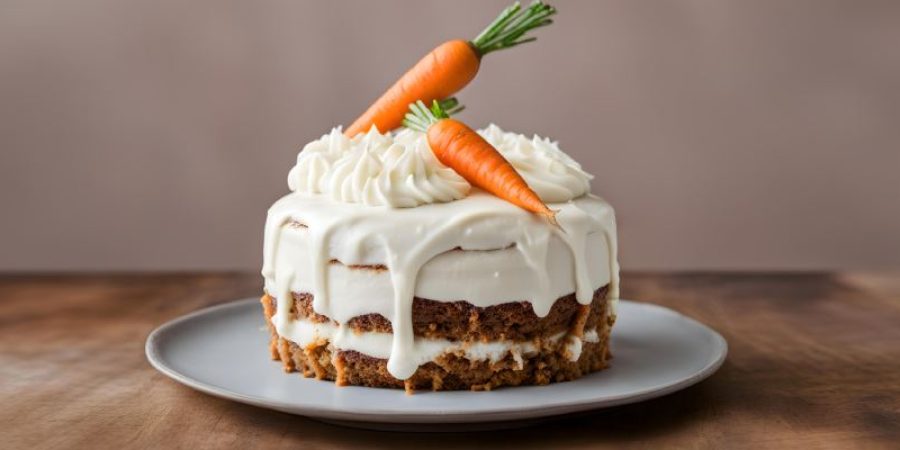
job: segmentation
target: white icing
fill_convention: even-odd
[[[298,155],[297,162],[288,175],[288,186],[293,192],[322,193],[337,201],[375,206],[414,207],[422,204],[447,202],[463,198],[470,189],[470,184],[451,169],[445,166],[433,155],[424,134],[408,129],[382,134],[374,127],[367,133],[351,138],[345,137],[339,128],[306,145]],[[505,132],[493,124],[478,132],[509,161],[544,202],[565,202],[589,192],[592,176],[582,170],[581,166],[558,148],[557,143],[535,135],[531,138],[515,133]]]
[[[445,301],[467,299],[480,306],[519,300],[529,300],[538,316],[546,316],[557,297],[575,291],[578,303],[589,304],[595,289],[609,283],[608,299],[618,299],[618,273],[614,210],[602,200],[587,194],[567,203],[550,204],[558,212],[559,229],[542,219],[494,196],[474,189],[468,197],[445,204],[427,204],[414,208],[362,207],[299,191],[286,196],[270,207],[266,228],[263,272],[268,292],[279,300],[273,323],[281,336],[288,334],[290,291],[313,293],[313,310],[343,324],[359,314],[378,313],[391,321],[390,352],[379,354],[388,358],[388,370],[395,378],[406,379],[434,353],[412,333],[411,305],[414,295]],[[336,273],[352,269],[328,263],[334,258],[345,265],[385,265],[389,271],[354,270],[370,278],[371,285],[341,282]],[[467,279],[464,275],[472,257],[498,262],[497,268],[475,264]],[[293,220],[308,226],[305,230],[284,226]],[[457,248],[478,252],[453,252]]]
[[[547,243],[544,268],[535,268],[518,248],[511,247],[488,251],[452,251],[439,254],[420,267],[414,293],[418,297],[441,301],[452,301],[464,299],[476,306],[483,307],[531,298],[537,285],[538,290],[549,289],[549,298],[558,298],[575,292],[574,264],[571,252],[562,239],[551,234]],[[326,270],[328,297],[332,299],[342,299],[341,308],[348,309],[341,315],[348,317],[391,310],[394,297],[392,280],[389,271],[346,266],[342,264],[330,264]],[[285,227],[280,233],[278,250],[274,263],[277,267],[292,266],[295,272],[290,288],[291,292],[312,292],[315,287],[313,261],[304,255],[310,254],[311,238],[309,229],[302,227]],[[610,280],[606,242],[603,232],[595,232],[587,235],[585,257],[590,287],[594,288],[608,284]],[[267,279],[266,290],[274,294],[278,290],[271,279]],[[365,299],[365,301],[353,301],[348,299]]]
[[[592,329],[594,330],[587,330],[584,332],[584,336],[583,338],[584,342],[592,343],[596,343],[599,342],[599,335],[596,329]]]
[[[288,174],[288,186],[294,192],[323,193],[338,201],[372,206],[413,207],[421,204],[447,202],[464,197],[470,188],[469,184],[455,172],[443,165],[435,158],[422,134],[411,130],[403,130],[395,134],[381,134],[374,127],[368,132],[349,139],[337,127],[321,138],[306,145],[298,155],[297,162]]]
[[[541,198],[545,202],[564,202],[578,197],[590,191],[590,180],[594,177],[582,170],[581,166],[559,148],[557,143],[535,135],[531,139],[522,134],[505,132],[496,125],[492,124],[478,132],[505,157],[523,177],[528,184]]]
[[[577,361],[580,357],[582,352],[583,346],[583,341],[580,337],[573,335],[568,335],[566,343],[566,355],[571,362]]]

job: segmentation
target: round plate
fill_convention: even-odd
[[[328,381],[321,381],[283,372],[280,363],[270,359],[267,332],[258,299],[245,299],[197,311],[164,324],[151,333],[146,343],[146,354],[151,364],[164,374],[181,383],[206,393],[244,403],[357,427],[397,430],[444,431],[520,426],[536,419],[641,401],[661,396],[695,384],[715,372],[725,359],[728,344],[719,334],[702,324],[664,307],[621,300],[611,342],[613,357],[610,368],[573,381],[542,386],[509,387],[487,392],[452,391],[446,392],[419,392],[406,396],[402,390],[356,387],[338,387]]]

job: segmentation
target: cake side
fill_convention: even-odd
[[[442,342],[446,349],[432,356],[405,380],[396,379],[387,369],[387,359],[375,357],[359,351],[340,348],[329,338],[320,336],[307,342],[299,343],[280,337],[271,321],[277,309],[276,300],[266,294],[261,300],[271,335],[270,348],[273,359],[280,360],[286,372],[298,372],[307,377],[334,381],[338,384],[418,390],[488,390],[496,387],[569,381],[606,367],[610,357],[608,339],[615,317],[610,313],[605,287],[596,291],[592,303],[571,308],[572,295],[557,299],[551,314],[543,318],[534,317],[528,302],[510,303],[487,308],[476,307],[464,301],[457,302],[457,309],[442,318],[443,323],[455,324],[437,337],[433,332],[438,326],[433,321],[433,307],[440,302],[417,298],[419,314],[414,314],[414,322],[419,324],[416,336],[431,343]],[[308,294],[295,294],[291,314],[302,320],[332,323],[327,317],[303,316],[304,305],[309,299]],[[351,332],[360,335],[383,332],[374,327],[356,327]],[[520,330],[514,339],[515,323],[526,324],[528,330]],[[492,354],[487,356],[483,349],[472,352],[472,348],[492,347]],[[499,339],[486,339],[487,334],[495,334]],[[564,326],[561,332],[555,325],[561,322]]]
[[[609,204],[588,192],[590,175],[546,138],[526,138],[491,127],[481,134],[500,151],[546,203],[544,217],[460,180],[432,154],[424,134],[409,130],[381,133],[375,130],[351,138],[334,132],[306,146],[288,177],[292,192],[270,207],[266,223],[263,268],[265,282],[264,311],[271,331],[273,349],[286,368],[342,384],[439,389],[481,388],[572,379],[607,365],[608,337],[619,293],[615,213]]]
[[[577,332],[581,329],[594,330],[605,312],[608,287],[604,286],[595,292],[592,302],[588,305],[579,305],[572,294],[557,299],[548,314],[542,318],[535,313],[530,302],[525,301],[505,303],[486,307],[478,307],[464,300],[449,302],[444,302],[414,297],[412,312],[413,331],[416,337],[457,341],[529,340],[537,338],[546,338],[562,333]],[[336,327],[341,324],[327,316],[313,312],[313,295],[306,293],[293,293],[289,314],[291,321],[304,321],[314,324],[328,324]],[[355,334],[371,332],[380,333],[393,333],[391,322],[379,314],[368,314],[351,318],[345,325]],[[277,312],[277,299],[265,294],[262,299],[269,317]],[[578,323],[578,329],[573,328]]]

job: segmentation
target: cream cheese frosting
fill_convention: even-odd
[[[312,293],[314,311],[342,324],[361,314],[377,313],[391,321],[393,331],[387,369],[398,380],[410,377],[422,361],[421,348],[412,332],[412,305],[415,295],[440,301],[456,301],[473,292],[461,286],[483,282],[488,273],[504,281],[495,285],[484,283],[484,292],[470,299],[477,307],[527,299],[538,316],[546,316],[560,293],[574,293],[579,304],[590,304],[595,290],[609,283],[608,298],[618,299],[618,272],[614,210],[604,201],[588,194],[569,202],[550,204],[557,212],[558,228],[547,223],[544,219],[480,190],[473,190],[466,198],[443,204],[428,204],[413,208],[366,207],[335,201],[326,196],[296,192],[285,196],[270,208],[266,226],[263,273],[267,292],[278,300],[273,323],[280,336],[289,336],[291,291]],[[361,271],[355,282],[338,276],[332,259],[346,265],[386,265],[386,275]],[[468,250],[469,258],[500,252],[495,258],[470,259],[451,256],[455,249]],[[306,227],[291,227],[294,221]]]
[[[434,157],[423,134],[408,129],[383,134],[374,129],[350,139],[337,129],[304,147],[287,179],[292,193],[277,201],[269,210],[265,233],[263,273],[266,291],[278,301],[272,323],[279,335],[299,343],[324,336],[336,349],[362,349],[365,354],[386,359],[389,373],[399,380],[408,379],[420,365],[447,351],[487,352],[510,351],[517,355],[528,349],[495,342],[462,350],[447,342],[434,342],[415,337],[412,328],[412,304],[415,296],[438,301],[467,300],[479,308],[514,301],[528,301],[540,318],[547,315],[556,299],[573,292],[580,305],[590,304],[594,291],[607,284],[612,315],[619,292],[615,214],[608,202],[589,194],[591,176],[548,139],[508,133],[493,125],[478,132],[501,152],[557,214],[558,228],[540,217],[472,186]],[[290,318],[292,292],[312,293],[314,311],[337,322],[335,329],[314,329]],[[342,325],[355,316],[375,313],[391,321],[393,333],[356,337]],[[597,339],[596,331],[579,330],[565,337],[569,356],[577,359],[583,342]],[[388,270],[370,270],[356,266],[384,265]]]
[[[584,171],[580,165],[560,149],[557,142],[535,135],[530,139],[522,134],[503,131],[500,127],[493,124],[477,132],[497,149],[523,177],[527,183],[540,197],[545,202],[551,203],[568,201],[590,192],[590,181],[594,177]]]
[[[362,204],[370,206],[413,207],[424,204],[447,202],[463,198],[470,189],[469,183],[454,171],[440,163],[433,154],[422,134],[413,130],[403,129],[395,134],[390,132],[381,135],[375,127],[367,133],[348,139],[338,126],[321,138],[306,145],[298,155],[297,162],[288,175],[288,186],[293,192],[322,193],[337,201]]]
[[[382,134],[374,127],[367,133],[348,139],[337,126],[328,134],[304,146],[288,176],[288,186],[293,192],[322,193],[337,201],[375,206],[410,207],[432,203],[443,203],[463,198],[471,188],[468,182],[451,169],[441,164],[433,154],[423,133],[407,129]],[[591,175],[583,171],[580,165],[559,149],[557,143],[536,135],[530,138],[518,133],[506,132],[492,124],[478,132],[499,151],[523,177],[532,189],[546,202],[565,202],[589,192]]]

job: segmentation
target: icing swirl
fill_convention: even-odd
[[[469,184],[453,170],[441,164],[433,154],[421,133],[405,129],[395,133],[380,134],[374,127],[367,133],[348,139],[337,127],[321,138],[306,145],[298,155],[297,163],[288,174],[288,186],[294,192],[319,193],[328,195],[334,200],[347,203],[361,203],[369,206],[414,207],[422,204],[447,202],[465,197],[470,188]]]
[[[514,167],[544,202],[551,203],[565,202],[581,196],[590,191],[590,181],[594,177],[581,169],[581,165],[559,149],[557,142],[535,135],[530,139],[522,134],[503,131],[500,127],[492,124],[483,130],[479,130],[479,134],[495,147]]]
[[[304,146],[288,176],[289,189],[296,192],[324,194],[336,201],[347,203],[360,203],[370,206],[413,207],[425,204],[448,202],[466,197],[471,187],[468,182],[451,169],[445,166],[434,156],[423,133],[407,129],[382,134],[374,127],[367,133],[351,138],[345,136],[339,127],[319,139]],[[535,135],[531,140],[521,134],[506,132],[493,124],[478,132],[489,142],[511,163],[535,192],[546,202],[553,203],[571,200],[589,192],[592,176],[582,170],[580,165],[559,149],[557,143]]]

